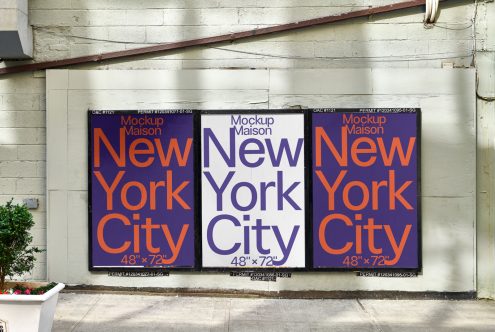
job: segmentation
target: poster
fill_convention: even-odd
[[[90,269],[107,268],[191,268],[195,266],[194,215],[195,204],[194,195],[193,115],[191,111],[148,111],[130,112],[92,111],[89,115],[89,158],[90,208]]]
[[[416,109],[357,109],[343,110],[327,109],[312,112],[312,198],[313,268],[365,269],[416,269],[420,268],[419,243],[419,202],[418,149],[420,145],[418,134],[420,112]]]
[[[201,116],[202,157],[201,161],[202,211],[202,244],[203,268],[305,268],[305,170],[304,113],[281,113],[277,114],[258,112],[224,114],[205,114]]]

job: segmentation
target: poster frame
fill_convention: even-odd
[[[312,149],[313,143],[313,139],[312,124],[313,114],[322,113],[335,113],[358,112],[362,110],[388,111],[388,113],[416,113],[416,182],[417,190],[416,197],[417,209],[416,213],[417,227],[417,248],[418,266],[413,268],[393,267],[374,268],[350,267],[315,267],[313,260],[313,218],[313,186],[309,190],[309,194],[311,204],[310,217],[310,222],[311,226],[307,233],[311,233],[311,265],[309,269],[312,272],[385,272],[413,272],[421,274],[423,268],[422,247],[422,223],[421,168],[421,114],[422,116],[421,108],[414,107],[392,108],[381,108],[365,107],[359,108],[356,107],[352,108],[316,108],[308,110],[309,114],[308,120],[310,133],[309,142],[311,148],[309,152],[310,154],[307,166],[310,171],[310,180],[313,181],[313,153]]]
[[[168,272],[172,271],[185,272],[217,272],[221,273],[236,272],[264,272],[268,273],[277,272],[350,272],[370,271],[391,272],[414,272],[421,273],[423,268],[422,231],[421,174],[421,118],[422,114],[420,108],[322,108],[300,109],[219,109],[204,110],[196,109],[124,110],[87,110],[87,134],[88,144],[86,148],[87,153],[88,195],[88,271],[93,272],[124,272],[131,271],[140,272],[159,271]],[[356,112],[361,109],[389,110],[414,110],[417,116],[416,121],[417,199],[417,214],[418,268],[398,268],[388,267],[382,268],[328,267],[318,268],[313,266],[313,204],[312,200],[313,192],[313,153],[312,116],[316,113]],[[304,120],[304,183],[305,217],[305,266],[296,268],[292,267],[203,267],[202,254],[202,202],[201,198],[202,176],[202,150],[201,115],[228,114],[291,114],[289,113],[303,114]],[[195,261],[193,267],[134,267],[130,266],[114,267],[94,267],[92,260],[93,251],[92,230],[92,195],[91,188],[92,184],[91,167],[92,154],[91,145],[92,141],[91,122],[91,115],[103,112],[110,114],[166,114],[174,112],[185,112],[193,115],[193,156],[194,202],[194,253]]]
[[[182,271],[195,272],[200,271],[201,263],[198,259],[198,244],[201,240],[198,236],[199,223],[197,202],[200,195],[200,188],[196,180],[196,174],[201,170],[198,170],[199,163],[197,157],[200,146],[197,140],[199,130],[197,126],[199,121],[197,119],[199,115],[195,110],[189,109],[137,110],[93,110],[89,109],[87,112],[87,129],[88,141],[87,150],[88,194],[88,270],[91,272],[129,272],[127,271],[140,272],[159,271],[159,272]],[[194,258],[194,266],[190,267],[171,266],[163,267],[134,267],[130,266],[114,267],[95,267],[93,264],[93,239],[92,232],[93,228],[92,211],[92,176],[91,172],[93,152],[92,147],[92,136],[91,124],[92,114],[110,114],[168,114],[192,114],[193,146],[192,150],[193,164],[193,174],[192,178],[194,181],[193,195],[194,203],[193,220],[194,230],[194,250],[193,254]]]
[[[309,161],[307,152],[310,147],[308,143],[309,132],[308,121],[309,114],[307,110],[299,109],[224,109],[200,110],[199,127],[201,132],[201,115],[233,115],[244,114],[248,115],[253,114],[279,115],[290,114],[302,114],[304,123],[303,128],[304,150],[304,159],[303,161],[305,188],[304,196],[305,208],[304,216],[305,246],[305,267],[204,267],[201,260],[201,272],[217,272],[221,273],[236,272],[263,272],[267,273],[282,272],[305,272],[310,271],[308,245],[310,239],[308,233],[310,226],[309,212],[308,208],[309,200],[309,184],[308,180],[309,174],[308,161]],[[202,150],[197,159],[200,163],[200,170],[198,175],[200,179],[199,184],[202,185],[201,179],[202,171]],[[202,224],[202,205],[201,207],[199,223]],[[202,144],[201,137],[199,138],[200,144]],[[203,231],[200,226],[200,231]],[[200,237],[202,240],[202,233]]]

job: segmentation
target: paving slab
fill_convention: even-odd
[[[495,301],[489,301],[476,300],[462,301],[434,300],[415,301],[405,300],[398,301],[388,300],[361,300],[362,305],[376,321],[381,331],[385,332],[392,331],[399,331],[403,332],[414,331],[430,331],[441,332],[446,331],[495,331]]]
[[[380,332],[397,331],[405,332],[412,331],[495,331],[495,301],[403,300],[303,299],[236,298],[232,297],[198,297],[109,293],[61,293],[54,322],[53,331],[86,331],[90,332],[121,331],[328,331],[376,331]]]

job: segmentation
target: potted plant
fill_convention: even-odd
[[[35,254],[44,251],[36,247],[31,247],[32,237],[28,231],[34,226],[33,218],[26,206],[15,204],[11,200],[4,205],[0,205],[0,331],[5,332],[32,331],[50,331],[52,324],[59,292],[64,288],[65,284],[29,283],[6,281],[7,277],[11,278],[31,271],[35,261]]]

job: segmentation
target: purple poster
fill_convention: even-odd
[[[90,140],[89,144],[90,156],[89,164],[90,179],[90,269],[126,268],[191,268],[195,266],[194,211],[195,207],[194,196],[193,119],[192,111],[177,110],[179,111],[146,111],[130,112],[92,111],[89,115]]]
[[[418,269],[420,265],[419,249],[418,162],[418,148],[420,143],[418,133],[420,113],[418,109],[325,109],[312,112],[312,145],[313,261],[313,268],[348,269]]]

